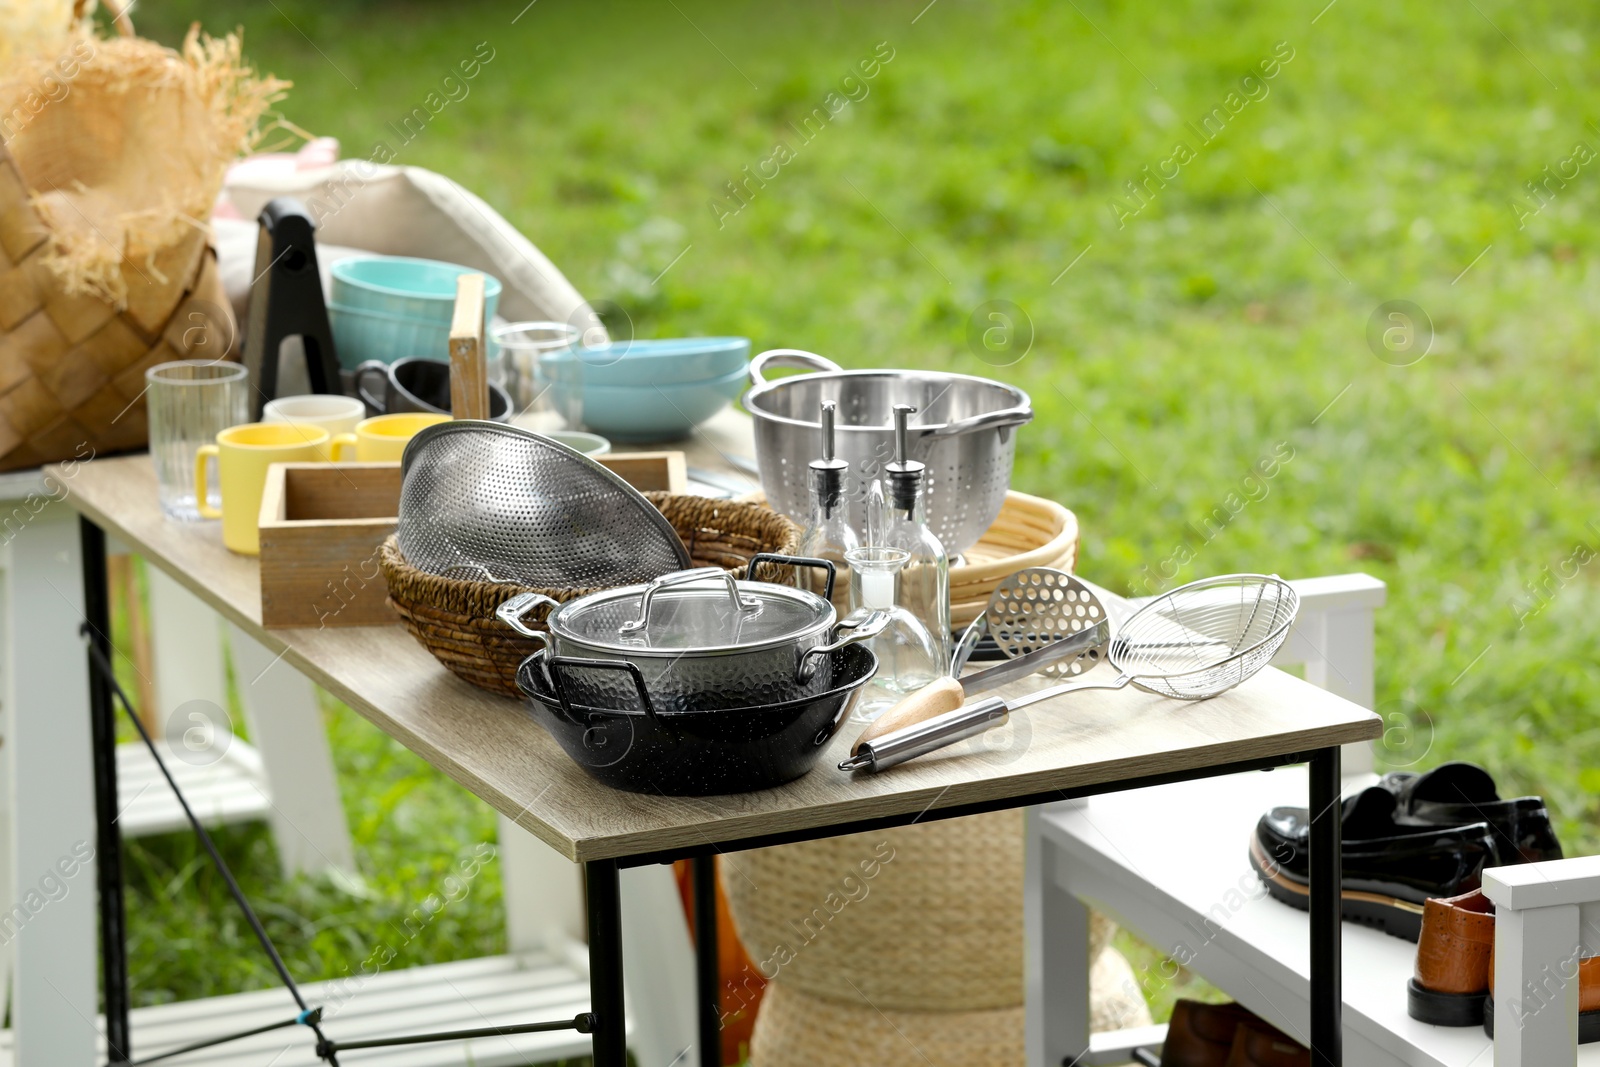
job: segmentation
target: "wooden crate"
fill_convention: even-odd
[[[686,455],[678,450],[655,452],[617,453],[596,457],[598,462],[620,476],[641,492],[666,491],[680,494],[687,492]]]
[[[399,463],[277,463],[270,468],[260,516],[262,624],[269,628],[382,625],[400,621],[386,603],[387,589],[376,562],[379,546],[396,528],[401,483]],[[641,491],[685,492],[687,484],[685,458],[682,452],[616,453],[597,460]]]
[[[268,628],[378,625],[399,621],[385,603],[387,589],[378,566],[378,547],[396,529],[400,482],[399,463],[284,463],[270,467],[260,517],[262,624]]]

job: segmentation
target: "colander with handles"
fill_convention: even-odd
[[[916,423],[908,428],[908,457],[926,464],[925,501],[929,526],[953,558],[974,545],[998,516],[1008,490],[1015,449],[1015,429],[1033,419],[1029,395],[1013,386],[973,376],[918,370],[845,370],[822,356],[794,349],[774,349],[756,356],[749,369],[754,385],[743,401],[754,420],[756,457],[764,492],[772,508],[803,524],[809,512],[808,475],[820,434],[818,414],[823,401],[836,404],[836,456],[850,464],[844,481],[850,523],[864,530],[867,497],[871,483],[895,457],[893,410],[898,403],[917,407]],[[767,381],[763,372],[773,367],[794,367],[813,372]]]

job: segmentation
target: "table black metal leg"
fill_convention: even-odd
[[[1309,767],[1311,824],[1309,857],[1310,899],[1310,976],[1311,1042],[1313,1067],[1342,1067],[1342,971],[1341,924],[1341,750],[1337,747],[1319,750],[1312,756]]]
[[[720,982],[715,855],[697,857],[692,860],[698,1027],[701,1067],[721,1067],[721,1035]]]
[[[114,711],[109,681],[95,671],[92,659],[88,664],[97,832],[97,872],[104,1009],[109,1062],[114,1066],[131,1060],[129,1013],[130,1006],[120,832],[116,822],[118,811]],[[87,638],[111,662],[110,612],[104,532],[87,518],[80,518],[81,561]]]
[[[626,1030],[619,869],[615,860],[601,860],[585,863],[591,996],[591,1012],[593,1016],[593,1067],[626,1067]]]

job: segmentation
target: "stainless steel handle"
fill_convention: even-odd
[[[956,436],[988,430],[1005,430],[1028,423],[1035,417],[1030,404],[987,413],[920,431],[923,437],[940,438]]]
[[[864,614],[852,613],[835,628],[835,641],[808,649],[801,657],[796,679],[803,684],[810,679],[820,664],[822,657],[844,647],[871,639],[881,633],[887,626],[890,620],[889,612],[880,610],[872,610]],[[842,631],[849,631],[841,637],[837,635]]]
[[[755,597],[740,596],[737,582],[731,574],[719,567],[711,566],[678,572],[655,579],[648,584],[642,598],[640,615],[638,619],[622,623],[619,627],[619,632],[625,634],[635,633],[644,629],[647,625],[653,601],[658,591],[663,588],[706,580],[723,580],[735,612],[759,611],[760,603]]]
[[[496,610],[497,618],[523,636],[540,642],[543,647],[549,648],[549,637],[546,632],[531,629],[523,623],[523,618],[532,608],[546,604],[551,612],[559,608],[559,603],[546,595],[533,592],[526,592],[517,595],[502,603]]]
[[[766,351],[753,358],[749,366],[749,373],[752,383],[758,386],[768,383],[762,372],[769,366],[788,367],[812,371],[835,372],[843,369],[838,365],[819,355],[802,350],[790,349],[775,349]]]
[[[981,700],[862,744],[854,755],[838,764],[841,771],[867,769],[877,772],[984,732],[1005,723],[1008,719],[1009,707],[1003,699],[997,697]]]

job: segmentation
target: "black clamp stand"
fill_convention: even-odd
[[[251,418],[259,421],[265,403],[277,395],[281,342],[296,335],[302,340],[311,390],[320,394],[344,394],[321,283],[314,238],[315,223],[298,200],[286,196],[270,200],[257,218],[260,224],[248,321],[243,352],[252,387]]]

